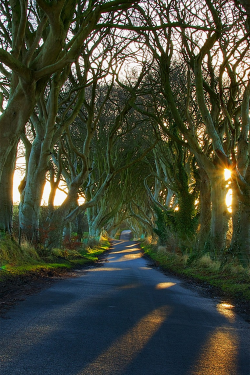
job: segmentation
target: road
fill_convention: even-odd
[[[0,318],[0,375],[7,375],[133,375],[250,375],[250,325],[234,313],[231,307],[212,299],[201,296],[193,289],[183,285],[183,281],[171,276],[167,276],[150,266],[141,255],[137,242],[122,240],[115,241],[105,263],[101,266],[78,271],[78,276],[60,281],[19,303],[7,313],[8,319]]]

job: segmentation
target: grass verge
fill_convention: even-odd
[[[228,298],[234,301],[250,302],[250,269],[243,268],[241,265],[232,262],[224,265],[221,262],[212,260],[208,254],[206,254],[200,257],[193,258],[187,255],[176,255],[178,254],[168,252],[164,247],[148,244],[146,241],[141,243],[141,247],[145,255],[151,258],[157,266],[160,266],[163,270],[172,272],[178,276],[184,276],[190,279],[201,283],[204,285],[209,285],[215,288],[221,296]]]
[[[23,243],[21,247],[14,241],[10,237],[6,236],[0,243],[0,287],[2,282],[10,281],[14,279],[23,279],[29,275],[46,276],[53,276],[54,274],[63,273],[77,267],[95,263],[103,253],[109,249],[110,244],[107,238],[103,238],[99,241],[89,241],[89,243],[77,249],[54,249],[50,252],[44,254],[43,250],[43,256],[39,256],[39,251],[36,251],[32,246],[27,243]]]

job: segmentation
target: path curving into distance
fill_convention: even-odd
[[[128,241],[132,239],[132,231],[130,230],[123,230],[120,235],[120,239],[123,240]]]
[[[157,375],[250,375],[250,325],[235,314],[232,309],[216,300],[203,297],[183,284],[179,279],[164,274],[149,266],[142,256],[137,242],[122,240],[113,241],[113,246],[107,257],[107,262],[100,266],[78,271],[78,277],[63,280],[18,304],[7,313],[8,319],[0,318],[0,375]]]

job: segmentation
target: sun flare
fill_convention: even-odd
[[[229,188],[227,193],[226,196],[226,205],[229,212],[232,213],[232,190],[233,189]],[[230,180],[231,176],[231,170],[227,169],[224,169],[224,173],[225,181],[227,181]],[[227,187],[229,187],[231,182],[229,181]]]
[[[227,208],[230,213],[232,213],[232,189],[229,189],[226,196],[226,202]]]
[[[231,177],[231,170],[227,169],[224,169],[224,173],[225,179],[226,181],[230,179]]]

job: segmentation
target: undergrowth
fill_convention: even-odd
[[[225,264],[218,260],[212,260],[209,254],[204,254],[199,256],[185,255],[170,252],[164,247],[150,244],[146,241],[141,242],[141,247],[144,253],[148,256],[159,266],[164,270],[173,272],[178,275],[186,276],[194,280],[205,283],[217,288],[225,297],[233,298],[239,300],[250,301],[250,269],[242,267],[237,261],[237,260],[225,263]]]
[[[87,242],[79,245],[78,249],[71,249],[67,248],[61,249],[54,249],[49,252],[46,252],[42,249],[36,249],[31,245],[25,241],[20,245],[8,235],[4,235],[6,236],[0,240],[0,280],[7,277],[22,275],[26,273],[35,272],[40,273],[58,269],[70,269],[74,267],[96,262],[99,256],[109,248],[110,244],[106,236],[101,236],[99,241],[91,239]]]

